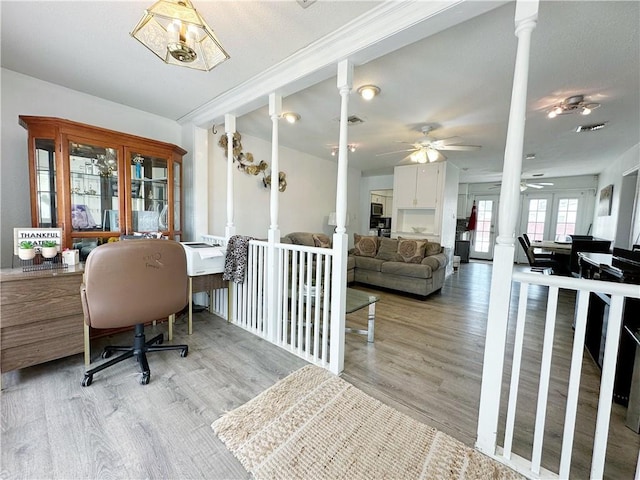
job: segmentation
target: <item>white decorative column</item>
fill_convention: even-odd
[[[504,161],[499,210],[498,235],[494,254],[483,368],[476,447],[480,451],[490,455],[495,455],[502,379],[514,257],[515,253],[515,231],[520,199],[520,182],[523,148],[531,34],[536,25],[538,10],[538,0],[518,0],[516,5],[515,20],[515,31],[518,41]]]
[[[339,138],[336,201],[336,230],[333,236],[333,268],[332,277],[330,351],[330,371],[335,374],[339,374],[344,369],[345,321],[346,282],[346,268],[348,239],[346,233],[347,191],[348,159],[348,109],[349,95],[352,88],[353,64],[346,59],[338,64],[337,85],[341,98],[340,131]]]
[[[225,228],[225,238],[228,240],[231,236],[235,235],[234,214],[234,194],[233,171],[233,139],[236,128],[236,116],[229,114],[225,114],[225,132],[227,136],[227,218],[227,222]]]
[[[277,264],[275,244],[280,242],[280,231],[278,227],[279,198],[279,120],[282,114],[282,98],[280,94],[273,93],[269,95],[269,113],[272,123],[272,144],[271,167],[270,202],[270,226],[268,234],[267,275],[267,298],[268,302],[267,315],[267,338],[272,342],[276,342],[276,329],[277,318],[276,318]]]

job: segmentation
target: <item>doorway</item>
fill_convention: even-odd
[[[637,243],[637,239],[632,238],[633,234],[634,214],[637,207],[635,203],[636,193],[639,187],[638,182],[638,169],[623,176],[620,194],[618,218],[614,246],[625,249],[631,249],[633,244]]]
[[[475,197],[477,212],[476,228],[472,235],[471,250],[471,257],[478,259],[489,260],[493,260],[493,255],[495,240],[495,225],[497,221],[498,203],[499,195],[481,195]]]

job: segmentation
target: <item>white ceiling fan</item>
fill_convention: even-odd
[[[412,147],[404,150],[383,153],[376,155],[378,156],[409,152],[406,158],[415,163],[422,163],[443,161],[448,158],[440,151],[473,151],[481,148],[481,146],[475,145],[460,145],[454,144],[458,137],[452,137],[438,140],[428,137],[429,133],[434,130],[432,126],[423,126],[421,130],[425,138],[415,143],[401,142],[397,143],[408,143]]]

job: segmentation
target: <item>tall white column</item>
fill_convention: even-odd
[[[347,60],[338,63],[337,85],[341,98],[340,130],[338,154],[337,184],[336,191],[336,230],[333,236],[333,256],[331,318],[330,371],[335,374],[339,374],[344,368],[345,320],[346,285],[346,267],[348,239],[346,233],[347,193],[348,158],[348,109],[349,95],[352,88],[353,64]]]
[[[270,204],[270,226],[268,234],[267,273],[267,299],[268,303],[267,314],[267,337],[271,342],[276,342],[276,326],[277,322],[276,313],[277,261],[276,256],[275,243],[279,243],[280,239],[280,231],[278,227],[279,199],[279,123],[282,113],[282,98],[280,94],[274,93],[269,95],[269,113],[272,123],[272,144],[271,167]]]
[[[228,240],[231,236],[235,235],[234,214],[234,193],[233,170],[233,137],[236,130],[236,116],[229,114],[225,114],[225,132],[227,136],[227,213],[227,222],[225,228],[225,238]]]
[[[515,250],[515,232],[520,196],[519,188],[521,172],[528,79],[531,34],[536,25],[538,10],[538,0],[518,0],[516,5],[515,22],[515,31],[518,41],[504,161],[499,211],[498,235],[494,255],[486,337],[476,446],[479,450],[490,455],[495,455],[506,337],[511,289],[511,280]]]

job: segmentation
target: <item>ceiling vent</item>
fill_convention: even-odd
[[[583,125],[579,126],[576,128],[576,132],[591,132],[599,130],[605,127],[607,123],[608,122],[604,122],[604,123],[593,124],[589,125]]]
[[[359,117],[355,115],[350,115],[347,120],[349,125],[355,125],[359,124],[364,123],[364,120]]]

